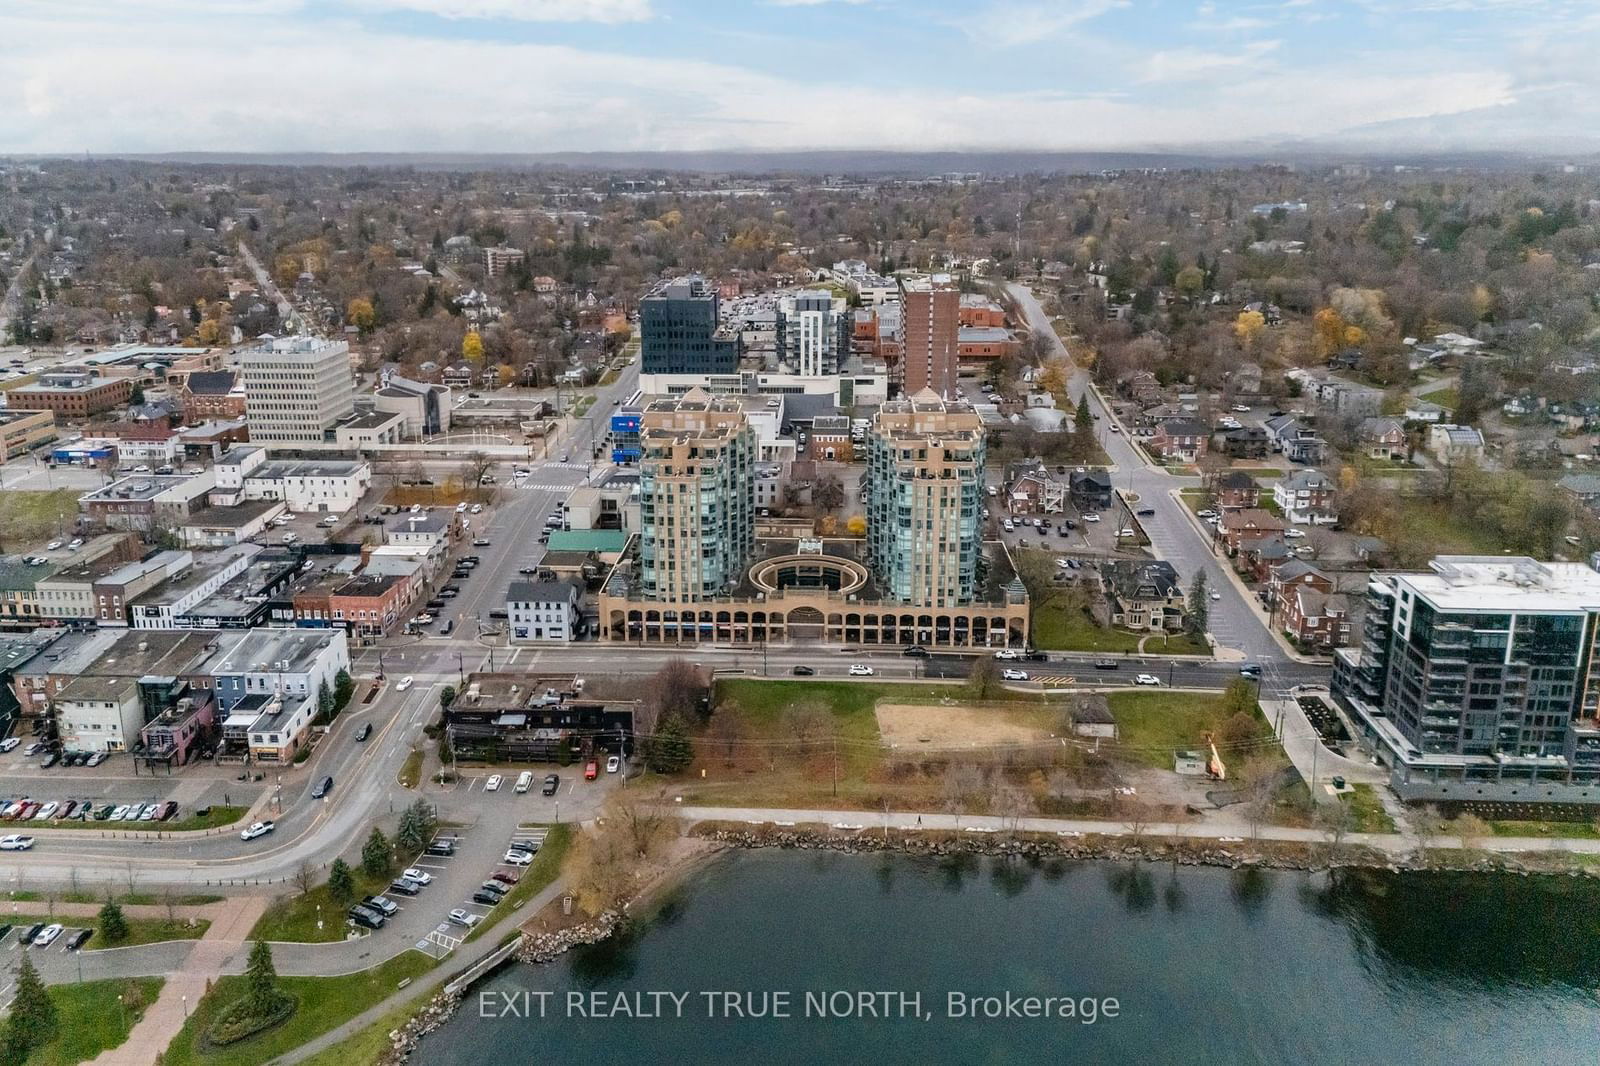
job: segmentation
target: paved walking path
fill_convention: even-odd
[[[245,939],[270,902],[267,897],[246,897],[191,910],[211,911],[212,925],[190,950],[182,965],[169,974],[155,1003],[150,1006],[122,1045],[105,1051],[92,1061],[92,1066],[152,1066],[184,1024],[188,1011],[205,993],[207,984],[223,973],[235,957],[247,951]]]

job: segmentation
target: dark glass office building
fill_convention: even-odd
[[[717,290],[700,277],[685,277],[662,283],[640,302],[641,372],[647,374],[729,374],[737,371],[740,348],[737,332],[720,326]]]

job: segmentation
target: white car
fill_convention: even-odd
[[[468,504],[464,501],[458,503],[455,509],[458,514],[467,512]]]
[[[1002,526],[1005,531],[1009,532],[1014,531],[1015,525],[1010,517],[1002,520]]]
[[[0,838],[0,851],[19,851],[31,849],[34,843],[34,837],[13,834]]]
[[[121,821],[126,819],[129,812],[133,808],[129,805],[118,805],[110,816],[108,820],[113,821]]]
[[[617,773],[620,769],[620,758],[615,755],[611,755],[606,758],[605,768],[607,773]]]
[[[1289,528],[1284,531],[1283,536],[1287,539],[1297,539],[1304,538],[1307,534],[1302,530],[1294,528]]]
[[[47,946],[56,940],[63,931],[63,926],[59,924],[51,924],[37,934],[32,942],[34,946],[43,947]]]
[[[0,753],[5,753],[14,750],[20,743],[20,738],[14,737],[0,741]]]
[[[1122,431],[1120,425],[1113,423],[1109,426],[1109,431],[1114,434],[1120,434]]]
[[[448,919],[451,923],[470,928],[481,922],[482,917],[461,909],[456,909],[449,912]]]
[[[475,514],[479,514],[482,512],[483,508],[481,504],[473,504],[470,509],[470,513]]]
[[[1198,517],[1205,519],[1211,519],[1217,517],[1217,511],[1210,509],[1206,509],[1196,512]]]
[[[1099,514],[1091,512],[1082,516],[1082,520],[1086,523],[1097,523],[1101,520]]]
[[[1004,669],[1002,672],[1002,678],[1006,681],[1029,681],[1029,674],[1025,671],[1014,669]]]
[[[33,820],[46,820],[54,816],[60,806],[59,802],[52,801],[44,804],[33,816]]]
[[[402,692],[407,690],[413,686],[414,682],[414,678],[410,675],[406,675],[397,683],[397,690]]]
[[[1130,527],[1123,527],[1117,534],[1119,538],[1131,538],[1136,536],[1135,531]]]
[[[495,792],[499,790],[503,780],[502,775],[498,774],[494,774],[487,779],[484,790],[487,792]]]
[[[253,824],[241,832],[240,836],[242,840],[247,842],[272,833],[276,825],[271,821],[262,821]]]
[[[1215,601],[1221,600],[1222,596],[1219,590],[1212,590],[1210,593],[1210,598]]]
[[[1014,649],[1004,648],[994,652],[993,658],[997,660],[1016,660],[1021,658],[1021,654]]]
[[[1243,413],[1247,413],[1251,410],[1249,406],[1242,404],[1235,404],[1232,408],[1233,412]]]
[[[849,668],[848,672],[850,676],[873,676],[874,672],[871,667],[863,664],[852,664]]]
[[[432,875],[422,870],[415,868],[408,868],[402,872],[401,876],[422,885],[426,885],[432,882]]]
[[[54,551],[63,547],[64,542],[60,540],[55,540],[48,543],[46,546],[46,551]]]
[[[523,867],[530,865],[534,857],[532,853],[521,850],[513,849],[506,852],[503,857],[502,862],[508,865]]]
[[[1161,681],[1154,675],[1141,673],[1136,676],[1135,683],[1142,686],[1159,686]]]

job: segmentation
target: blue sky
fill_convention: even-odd
[[[0,151],[530,151],[751,148],[1000,148],[1065,149],[1199,147],[1303,139],[1354,143],[1478,147],[1594,143],[1600,84],[1600,0],[749,0],[3,0],[1,4]]]

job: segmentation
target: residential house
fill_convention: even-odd
[[[1327,525],[1335,523],[1338,517],[1334,506],[1336,487],[1332,480],[1317,470],[1299,470],[1286,475],[1273,484],[1273,501],[1292,525]]]
[[[1348,645],[1351,630],[1348,599],[1343,595],[1326,593],[1309,588],[1296,588],[1284,598],[1282,621],[1284,631],[1299,644],[1325,650]]]
[[[1418,422],[1430,424],[1441,422],[1449,412],[1443,407],[1438,404],[1421,400],[1410,400],[1403,413],[1404,420],[1408,422]]]
[[[1326,443],[1310,428],[1301,424],[1294,416],[1277,416],[1268,419],[1264,425],[1271,439],[1272,450],[1283,454],[1290,461],[1305,463],[1318,463],[1324,460],[1326,452]]]
[[[1260,507],[1260,485],[1251,475],[1243,471],[1229,471],[1217,476],[1214,491],[1220,508],[1226,511]]]
[[[1358,440],[1363,454],[1370,459],[1386,461],[1398,461],[1407,459],[1409,455],[1409,443],[1404,425],[1398,419],[1386,417],[1369,417],[1362,420],[1358,428]]]
[[[1080,513],[1108,509],[1111,505],[1113,492],[1112,477],[1104,467],[1072,471],[1069,477],[1069,491],[1072,503]]]
[[[1236,569],[1249,581],[1264,585],[1270,581],[1273,570],[1295,557],[1295,551],[1281,534],[1272,534],[1249,542],[1239,552],[1235,561]]]
[[[451,389],[469,389],[474,387],[476,370],[470,363],[460,362],[444,368],[442,375],[444,384]]]
[[[1013,514],[1037,513],[1042,514],[1057,514],[1063,511],[1068,492],[1068,483],[1054,475],[1041,463],[1034,459],[1029,465],[1017,464],[1019,468],[1006,490],[1007,510]]]
[[[1188,604],[1177,573],[1171,563],[1163,560],[1145,562],[1118,560],[1101,565],[1100,575],[1105,595],[1109,624],[1136,631],[1169,632],[1182,630]]]
[[[1223,541],[1229,555],[1236,555],[1245,547],[1269,537],[1280,538],[1287,526],[1282,519],[1263,509],[1255,508],[1228,512],[1223,515],[1217,527],[1217,537]]]
[[[1582,474],[1573,474],[1562,477],[1557,484],[1583,506],[1593,512],[1600,503],[1600,475]]]
[[[1269,436],[1266,430],[1257,426],[1247,426],[1236,429],[1225,431],[1222,437],[1224,454],[1233,459],[1261,459],[1267,456],[1269,448]]]
[[[1204,423],[1191,419],[1175,418],[1160,422],[1146,444],[1148,449],[1164,461],[1195,462],[1206,453],[1211,431]]]
[[[1428,449],[1438,462],[1446,465],[1467,462],[1480,462],[1483,458],[1484,440],[1480,431],[1474,427],[1449,424],[1438,424],[1430,427],[1428,437]]]
[[[1290,592],[1302,589],[1308,589],[1330,595],[1334,589],[1332,578],[1307,561],[1294,558],[1280,563],[1273,568],[1267,582],[1267,605],[1271,607],[1281,604]]]

